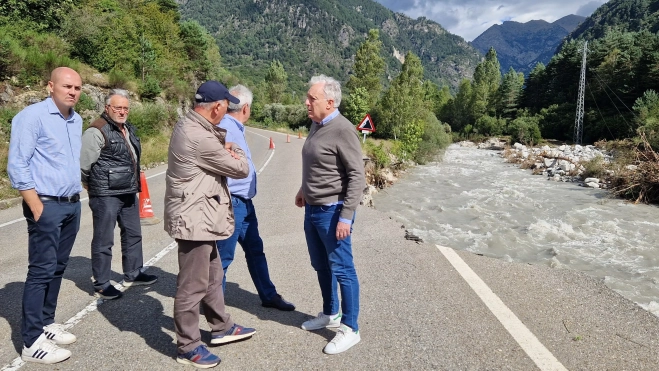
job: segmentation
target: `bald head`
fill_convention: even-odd
[[[51,77],[48,86],[51,94],[51,98],[65,118],[69,117],[73,108],[77,103],[80,97],[81,92],[82,82],[80,75],[73,69],[66,67],[58,67],[51,72]]]

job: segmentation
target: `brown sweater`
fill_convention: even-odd
[[[312,205],[325,205],[343,201],[343,208],[339,217],[346,219],[352,219],[355,211],[360,202],[365,186],[364,168],[360,142],[355,127],[341,114],[323,125],[313,123],[302,150],[302,189],[306,203]]]

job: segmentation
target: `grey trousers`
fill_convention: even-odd
[[[114,225],[119,224],[121,240],[122,268],[124,275],[124,280],[131,281],[135,279],[143,266],[142,238],[139,213],[139,204],[137,200],[137,194],[129,194],[113,196],[90,196],[89,203],[93,219],[93,236],[91,244],[92,266],[95,290],[103,290],[110,286],[112,255],[112,248],[114,244]]]
[[[222,290],[223,272],[221,261],[214,241],[190,241],[177,239],[178,251],[179,273],[177,279],[177,290],[174,303],[174,316],[178,353],[187,353],[202,344],[199,326],[199,309],[200,303],[213,335],[229,330],[234,324],[229,315],[225,312],[224,295]]]

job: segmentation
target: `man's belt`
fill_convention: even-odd
[[[80,197],[79,193],[71,196],[55,196],[43,195],[39,195],[39,199],[43,201],[50,201],[65,202],[74,203],[80,201]]]

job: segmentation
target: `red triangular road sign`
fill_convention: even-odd
[[[366,115],[361,121],[357,128],[357,130],[359,130],[363,132],[375,132],[375,127],[371,118],[369,114],[366,114]]]

